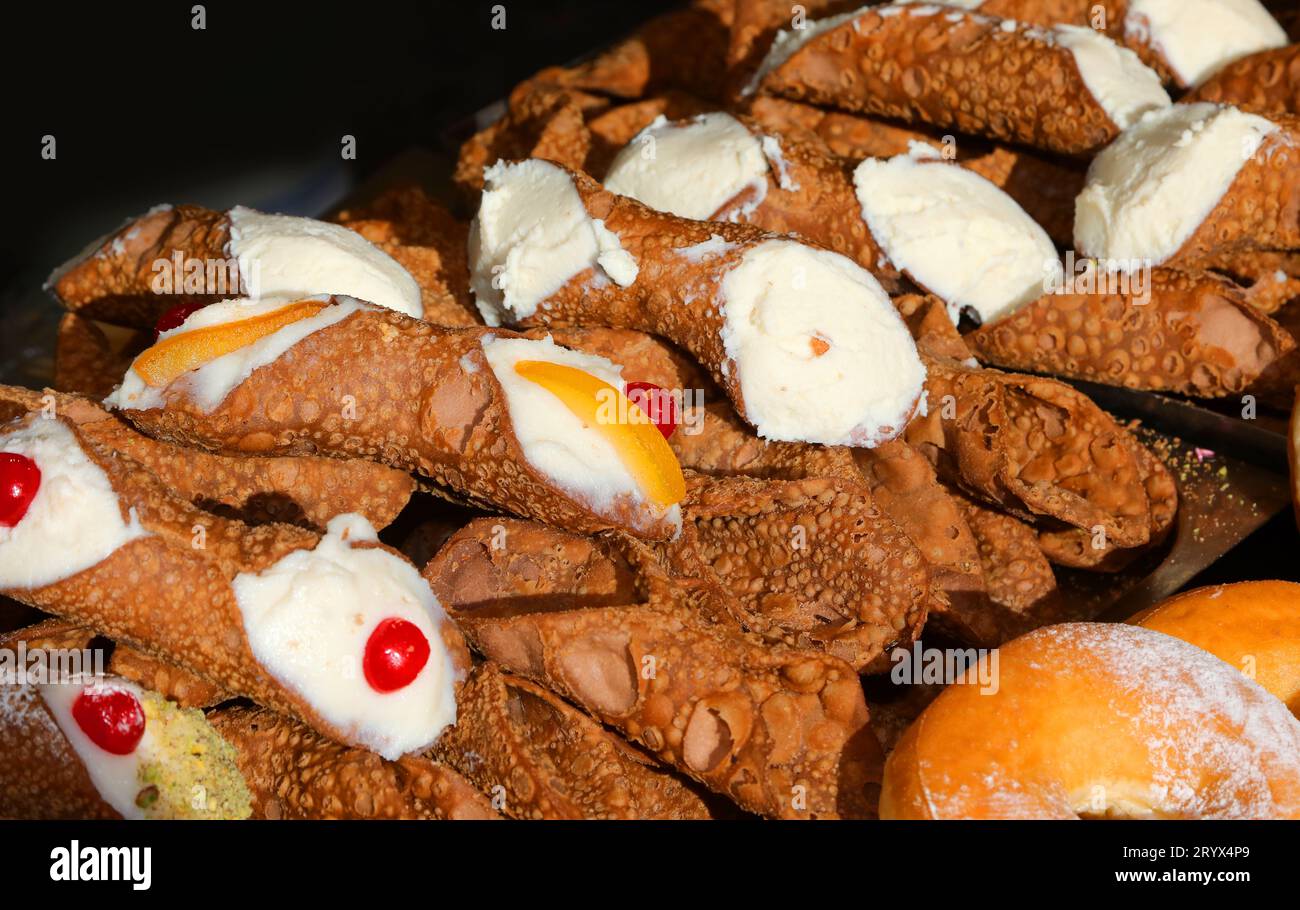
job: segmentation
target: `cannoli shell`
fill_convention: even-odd
[[[236,750],[236,760],[251,793],[254,817],[266,819],[351,819],[486,820],[500,818],[488,800],[454,770],[426,756],[408,755],[391,762],[369,751],[339,745],[292,720],[258,707],[230,706],[208,715],[214,728]]]
[[[1206,261],[1205,268],[1229,278],[1238,285],[1249,304],[1261,313],[1271,315],[1287,304],[1300,298],[1300,253],[1273,251],[1243,251],[1212,258]]]
[[[685,119],[715,110],[716,104],[684,92],[670,91],[654,97],[615,106],[590,116],[586,122],[591,138],[591,145],[584,165],[580,169],[602,181],[616,154],[657,118],[661,116],[670,121]]]
[[[849,111],[918,122],[1071,155],[1088,155],[1107,145],[1121,131],[1088,89],[1069,49],[1042,40],[1028,26],[1004,27],[1005,21],[941,7],[892,7],[883,15],[879,7],[866,9],[860,16],[812,38],[761,80],[757,91]]]
[[[153,334],[142,330],[127,329],[95,322],[73,313],[66,313],[60,321],[56,343],[54,387],[61,392],[78,393],[98,401],[109,395],[120,382],[134,357],[152,343]]]
[[[172,664],[163,661],[123,643],[115,643],[109,661],[108,670],[111,674],[128,679],[175,702],[183,707],[206,709],[232,699],[231,695],[210,681]]]
[[[881,760],[855,671],[842,661],[823,654],[769,648],[720,624],[710,624],[682,605],[680,590],[650,561],[639,557],[632,538],[612,536],[593,541],[541,526],[512,522],[496,547],[490,518],[458,534],[425,569],[426,577],[480,652],[510,672],[525,676],[573,702],[669,764],[753,812],[776,817],[859,817],[873,814]]]
[[[418,186],[406,186],[389,191],[363,207],[340,212],[335,218],[339,223],[359,233],[394,259],[410,273],[421,289],[423,319],[434,324],[449,326],[469,326],[482,324],[470,295],[467,256],[468,225],[455,219],[450,212],[435,202]]]
[[[459,770],[483,792],[490,794],[505,814],[518,819],[710,819],[708,806],[690,786],[554,694],[527,679],[505,673],[491,661],[477,666],[458,696],[458,722],[441,737],[434,750],[440,759]]]
[[[1125,293],[1103,294],[1088,292],[1051,294],[965,336],[981,362],[1006,369],[1037,372],[1142,390],[1169,391],[1204,397],[1220,397],[1239,394],[1267,368],[1294,347],[1294,341],[1276,322],[1254,309],[1235,285],[1215,274],[1158,269],[1150,271],[1150,285],[1145,294]]]
[[[979,499],[1030,522],[1046,517],[1080,529],[1103,528],[1109,541],[1120,547],[1144,546],[1150,540],[1150,506],[1140,468],[1125,431],[1085,396],[1067,385],[1048,379],[968,367],[927,358],[928,415],[914,419],[907,429],[906,440],[919,448],[936,464],[940,477]]]
[[[281,522],[322,529],[333,516],[350,512],[360,513],[377,528],[387,527],[405,506],[416,488],[408,473],[362,460],[344,460],[307,456],[265,458],[221,455],[152,439],[90,401],[77,396],[0,386],[0,418],[53,408],[53,412],[77,424],[83,436],[96,445],[129,458],[155,474],[172,492],[205,509],[252,523]]]
[[[697,478],[683,504],[684,517],[694,525],[696,547],[730,592],[742,604],[751,629],[794,648],[826,651],[865,673],[885,668],[889,649],[912,641],[924,624],[932,598],[930,572],[919,550],[874,500],[866,484],[824,477],[793,481],[775,481],[733,476],[729,478]]]
[[[100,796],[84,766],[33,686],[0,685],[0,817],[30,819],[117,819],[121,817]],[[28,648],[79,649],[89,646],[93,634],[76,626],[56,620],[50,620],[0,637],[0,649],[13,650],[24,640]]]
[[[1265,50],[1231,62],[1216,72],[1181,99],[1186,102],[1206,101],[1231,105],[1247,111],[1266,115],[1277,114],[1300,115],[1300,44],[1291,44],[1283,47]]]
[[[87,318],[124,326],[152,330],[163,312],[179,303],[212,302],[223,295],[160,294],[153,292],[154,262],[171,259],[178,250],[186,259],[223,260],[229,237],[229,220],[226,214],[191,205],[157,208],[119,229],[52,275],[48,287],[69,311]],[[238,283],[225,296],[238,296]]]
[[[729,69],[733,95],[738,94],[757,69],[779,31],[795,27],[796,13],[804,28],[814,21],[855,9],[863,5],[857,0],[810,0],[804,3],[795,4],[786,0],[736,0],[729,37],[726,60]]]
[[[299,341],[287,354],[256,370],[207,413],[181,392],[169,392],[166,407],[125,412],[128,418],[147,434],[183,445],[196,445],[230,454],[271,455],[321,455],[366,459],[416,473],[478,507],[517,514],[588,532],[621,525],[648,536],[670,536],[674,527],[661,516],[650,516],[642,503],[622,502],[615,521],[597,514],[559,489],[529,464],[511,428],[505,396],[481,348],[484,335],[509,336],[509,332],[437,327],[390,310],[359,310]],[[343,407],[344,396],[351,396],[350,408]]]
[[[1293,349],[1270,365],[1246,391],[1262,404],[1275,409],[1285,411],[1289,409],[1293,400],[1295,387],[1300,381],[1300,351]],[[1293,336],[1300,332],[1300,299],[1284,305],[1272,315],[1282,329]]]

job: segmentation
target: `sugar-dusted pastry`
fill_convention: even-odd
[[[224,213],[191,205],[161,205],[132,220],[53,272],[46,286],[70,311],[86,317],[139,328],[153,329],[162,316],[178,307],[188,309],[223,298],[241,296],[345,294],[419,318],[423,313],[421,286],[395,259],[358,234],[339,225],[307,218],[262,213],[239,205]],[[169,319],[161,328],[173,327]]]
[[[629,198],[613,195],[585,177],[543,160],[494,165],[471,234],[472,288],[489,324],[611,326],[652,332],[675,342],[704,365],[759,435],[769,439],[870,446],[895,436],[918,407],[923,370],[905,328],[878,282],[864,269],[842,255],[746,225],[692,221],[659,213]]]
[[[465,644],[414,567],[396,552],[378,543],[373,527],[361,515],[345,514],[330,520],[325,535],[286,525],[249,526],[200,511],[167,489],[138,463],[92,443],[71,420],[33,413],[0,429],[0,460],[7,494],[0,536],[0,593],[88,626],[192,672],[224,690],[294,716],[336,741],[367,748],[391,758],[427,747],[455,717],[454,687],[469,663]]]
[[[861,817],[872,813],[873,783],[880,758],[856,672],[844,662],[824,654],[767,647],[699,609],[697,586],[667,574],[656,558],[632,538],[618,535],[585,538],[536,524],[488,518],[470,524],[425,569],[426,577],[477,649],[506,670],[527,677],[571,701],[649,750],[655,756],[754,813],[787,818]]]
[[[150,435],[233,454],[282,455],[319,454],[370,460],[422,475],[438,487],[476,504],[587,531],[620,526],[648,536],[669,537],[678,525],[683,482],[676,459],[654,426],[625,418],[630,412],[617,365],[564,349],[543,338],[522,339],[508,332],[438,327],[343,296],[299,300],[225,301],[200,310],[138,357],[109,404]]]
[[[0,684],[0,816],[31,819],[236,819],[249,817],[251,799],[234,752],[199,710],[179,707],[158,694],[114,675],[95,675],[88,664],[82,664],[82,675],[65,678],[56,671],[61,662],[53,652],[81,651],[88,655],[93,633],[58,621],[47,622],[0,637],[0,650],[13,651],[24,644],[30,662],[33,652],[44,652],[47,675],[43,680]]]
[[[477,666],[458,695],[458,721],[437,744],[436,753],[491,796],[504,814],[517,819],[623,819],[674,820],[711,818],[709,808],[691,786],[567,702],[528,679],[506,673],[490,661]]]
[[[1253,250],[1286,250],[1300,248],[1300,224],[1293,214],[1300,203],[1300,121],[1288,115],[1262,116],[1219,104],[1181,104],[1147,115],[1092,161],[1086,185],[1076,201],[1075,248],[1082,255],[1103,260],[1108,270],[1129,270],[1157,265],[1195,266],[1220,255]]]
[[[845,110],[918,122],[1072,155],[1088,155],[1105,146],[1145,112],[1170,106],[1158,75],[1142,63],[1135,54],[1085,25],[1061,25],[1046,29],[938,5],[875,5],[779,33],[746,90]]]

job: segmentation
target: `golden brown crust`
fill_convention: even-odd
[[[353,511],[364,516],[377,528],[386,528],[406,505],[415,489],[413,480],[407,472],[360,460],[342,460],[308,456],[269,457],[225,456],[149,438],[86,398],[47,391],[41,392],[0,385],[0,419],[49,409],[77,424],[84,438],[104,449],[125,456],[155,474],[173,493],[204,509],[252,523],[281,522],[321,529],[335,516]]]
[[[1285,114],[1300,115],[1300,44],[1291,44],[1283,47],[1261,51],[1230,63],[1218,70],[1184,97],[1183,102],[1206,101],[1227,104],[1258,114]]]
[[[468,225],[459,221],[418,186],[405,186],[388,191],[364,206],[339,212],[335,220],[360,234],[407,269],[421,288],[423,320],[437,325],[468,326],[482,324],[470,295],[467,256]]]
[[[504,393],[482,350],[483,338],[512,335],[501,330],[440,328],[392,311],[368,307],[307,336],[278,359],[257,369],[208,412],[176,388],[167,391],[165,408],[127,411],[125,416],[151,436],[233,454],[316,455],[365,459],[416,473],[474,505],[534,518],[588,532],[620,526],[648,536],[669,537],[671,523],[641,503],[620,503],[613,518],[596,514],[543,476],[527,460],[511,426]]]
[[[669,91],[650,98],[615,106],[589,116],[587,127],[591,136],[591,146],[585,162],[580,168],[598,180],[603,180],[609,166],[616,154],[642,130],[660,116],[670,120],[679,120],[716,110],[716,104],[684,92]]]
[[[535,683],[503,672],[495,663],[486,662],[477,667],[458,695],[458,722],[441,737],[434,750],[440,759],[457,768],[510,817],[521,819],[707,819],[712,816],[703,800],[686,784],[573,707]]]
[[[1051,294],[965,336],[981,361],[1005,369],[1044,373],[1143,390],[1171,391],[1204,397],[1221,397],[1239,394],[1269,366],[1295,347],[1294,341],[1276,323],[1253,308],[1235,285],[1216,275],[1155,268],[1150,273],[1150,286],[1142,293],[1099,294],[1090,292]]]
[[[231,695],[213,683],[188,671],[122,643],[115,643],[109,661],[108,672],[130,680],[173,701],[182,706],[205,709],[231,699]]]
[[[177,303],[210,302],[223,296],[238,296],[238,281],[224,294],[188,295],[155,293],[151,287],[158,274],[153,264],[170,260],[178,251],[184,259],[224,260],[229,239],[229,220],[226,214],[191,205],[160,207],[129,222],[51,276],[49,289],[69,311],[87,318],[151,331],[162,313]]]
[[[871,814],[879,755],[856,674],[848,665],[827,655],[767,648],[727,626],[701,619],[691,591],[670,580],[651,555],[629,537],[614,535],[591,540],[533,524],[484,518],[457,534],[425,570],[425,576],[479,651],[508,670],[540,683],[617,729],[667,763],[754,812],[779,817],[859,817]]]
[[[1300,253],[1273,251],[1240,251],[1209,258],[1203,265],[1206,270],[1229,277],[1239,287],[1247,302],[1259,312],[1270,315],[1288,303],[1300,298]]]
[[[53,386],[59,391],[82,394],[94,400],[102,400],[119,384],[132,359],[152,342],[152,333],[112,326],[101,324],[72,313],[66,313],[60,321],[57,335]]]
[[[892,9],[884,16],[877,7],[814,37],[762,78],[756,89],[761,92],[849,111],[919,122],[1072,155],[1090,155],[1109,143],[1121,132],[1088,89],[1069,50],[1041,38],[1028,26],[1004,27],[1004,21],[948,8],[919,7]]]
[[[472,819],[485,820],[499,817],[487,799],[451,768],[423,756],[409,755],[390,762],[369,751],[338,745],[292,720],[263,709],[234,706],[217,710],[208,716],[214,728],[236,750],[236,762],[251,792],[254,817],[268,819],[410,819],[427,820]]]
[[[1248,394],[1255,396],[1259,403],[1283,411],[1290,410],[1294,398],[1295,387],[1300,383],[1300,349],[1292,349],[1267,367],[1247,390]],[[1271,316],[1283,330],[1295,338],[1300,331],[1300,300],[1294,300],[1281,307]]]

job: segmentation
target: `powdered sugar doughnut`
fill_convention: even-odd
[[[1153,630],[1125,624],[1073,623],[1043,628],[1010,642],[1000,650],[996,692],[982,694],[979,685],[950,685],[908,729],[887,762],[880,808],[882,818],[1300,818],[1300,724],[1279,700],[1227,664],[1191,644]]]

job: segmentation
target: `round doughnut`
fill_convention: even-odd
[[[1105,623],[1072,623],[1042,628],[1006,644],[997,652],[996,690],[983,695],[979,683],[949,685],[909,728],[886,763],[880,809],[881,818],[1300,818],[1300,724],[1278,699],[1219,659],[1179,639],[1139,626]]]
[[[1285,703],[1294,715],[1300,718],[1300,584],[1281,581],[1253,581],[1202,588],[1176,595],[1134,618],[1133,622],[1189,642],[1211,653],[1240,670]]]

